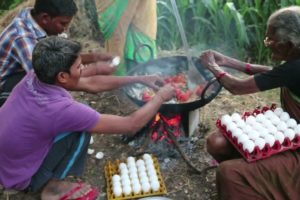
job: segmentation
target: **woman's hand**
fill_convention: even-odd
[[[214,52],[212,51],[205,51],[207,52],[203,52],[200,57],[200,60],[203,65],[209,69],[211,69],[217,67],[218,67],[218,65],[215,60],[214,56]]]
[[[209,55],[213,56],[215,63],[220,66],[227,66],[229,62],[228,61],[229,57],[226,56],[216,51],[210,50],[203,52],[201,56],[200,57],[202,61],[202,55],[211,54]]]
[[[160,88],[156,94],[157,95],[159,95],[164,102],[167,101],[171,100],[175,95],[175,88],[170,85],[172,84],[166,84],[166,85]]]
[[[141,81],[140,81],[141,83],[150,87],[154,89],[154,90],[158,90],[159,88],[165,84],[165,82],[160,76],[156,75],[149,75],[145,76],[141,76]]]

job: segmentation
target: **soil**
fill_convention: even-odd
[[[181,137],[180,144],[184,151],[191,160],[199,169],[203,169],[213,164],[213,160],[210,155],[206,152],[205,141],[208,134],[216,128],[215,123],[218,118],[222,115],[235,112],[242,113],[245,111],[250,111],[259,106],[269,105],[273,103],[279,104],[279,92],[276,90],[249,95],[235,96],[223,89],[213,101],[199,109],[200,114],[199,127],[195,134],[190,137]],[[167,190],[167,194],[163,196],[176,200],[213,200],[217,199],[217,195],[215,179],[216,168],[209,170],[202,175],[195,174],[178,153],[162,155],[164,154],[153,154],[158,157],[161,171]],[[135,155],[135,146],[132,142],[128,143],[124,141],[124,138],[119,135],[109,135],[103,134],[99,135],[93,134],[94,143],[89,146],[96,151],[93,154],[89,155],[87,160],[86,171],[82,179],[98,187],[102,191],[99,200],[107,199],[106,188],[106,181],[104,171],[104,167],[108,161],[114,161],[117,159],[123,160],[130,156]],[[78,100],[86,103],[101,113],[121,115],[126,115],[132,112],[138,108],[133,102],[128,99],[121,89],[97,94],[89,94],[82,92],[72,92],[73,96]],[[82,38],[77,38],[83,45],[86,51],[103,51],[98,42],[90,39]],[[9,199],[14,200],[34,200],[39,199],[39,194],[26,194],[21,192],[17,194],[9,195]],[[96,159],[94,155],[98,152],[103,152],[104,156],[102,159]],[[6,199],[6,195],[0,193],[0,200]],[[153,149],[145,149],[146,152],[153,153]],[[176,52],[167,52],[168,55],[176,54]]]

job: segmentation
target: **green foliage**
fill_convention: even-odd
[[[1,1],[0,2],[0,16],[5,13],[5,11],[15,8],[16,6],[22,2],[22,0],[3,0]]]
[[[271,13],[280,8],[291,5],[300,5],[300,0],[271,0],[269,1],[261,0],[176,0],[177,4],[188,40],[190,46],[198,52],[209,48],[216,49],[228,55],[242,59],[251,60],[252,62],[269,63],[269,51],[264,47],[263,40],[265,36],[266,26],[267,20]],[[157,43],[159,48],[165,50],[173,50],[182,48],[182,44],[177,23],[173,13],[172,7],[169,0],[157,0],[158,8],[158,30]]]

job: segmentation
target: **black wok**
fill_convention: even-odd
[[[222,87],[211,72],[203,67],[196,57],[192,58],[195,65],[200,73],[199,78],[203,77],[204,82],[201,84],[205,85],[201,95],[196,100],[182,103],[176,102],[167,102],[162,105],[159,112],[178,113],[185,112],[194,110],[203,106],[210,102],[210,101],[216,97],[222,88]],[[147,62],[138,64],[130,70],[129,69],[128,75],[137,76],[142,75],[159,74],[163,76],[174,76],[180,73],[186,72],[188,69],[188,61],[186,56],[174,56],[170,57],[165,57],[151,60]],[[138,105],[141,106],[146,103],[142,99],[138,93],[145,90],[145,86],[138,84],[134,84],[124,88],[125,92],[130,99]]]

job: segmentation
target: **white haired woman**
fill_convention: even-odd
[[[266,66],[246,63],[226,56],[214,51],[210,51],[204,52],[201,56],[201,61],[217,78],[224,87],[233,94],[237,95],[248,94],[276,88],[281,88],[281,98],[282,107],[295,119],[300,122],[300,49],[300,6],[291,6],[279,10],[273,13],[268,19],[266,37],[264,41],[266,47],[270,48],[272,52],[272,59],[279,61],[286,61],[282,64],[273,68]],[[217,186],[220,198],[224,200],[231,199],[229,200],[241,199],[245,200],[250,199],[262,200],[271,199],[299,199],[300,190],[300,150],[288,151],[275,155],[269,158],[252,163],[247,163],[238,153],[220,132],[216,131],[209,136],[207,140],[207,151],[218,161],[222,163],[218,166],[217,177]],[[249,74],[249,77],[241,79],[224,71],[221,66],[225,66]]]

